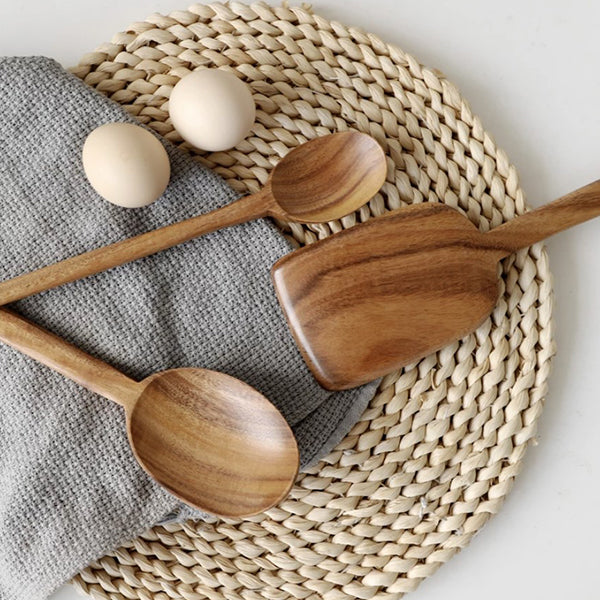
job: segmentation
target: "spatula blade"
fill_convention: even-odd
[[[277,295],[293,335],[311,371],[323,387],[334,390],[351,388],[368,382],[423,357],[472,331],[489,315],[498,298],[497,256],[481,243],[482,236],[468,219],[455,210],[442,204],[426,203],[391,212],[294,252],[280,259],[271,270]]]

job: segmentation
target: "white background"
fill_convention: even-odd
[[[439,68],[457,85],[518,168],[531,205],[541,205],[600,176],[600,4],[592,0],[505,0],[501,2],[474,0],[367,0],[312,0],[313,9],[329,18],[360,26],[405,49],[427,65]],[[530,449],[523,472],[501,513],[463,551],[411,596],[415,600],[497,600],[529,598],[593,600],[599,597],[600,579],[599,443],[600,405],[597,386],[600,379],[600,317],[597,308],[600,297],[600,221],[593,221],[550,240],[548,245],[555,282],[558,350],[545,411],[540,424],[539,446]],[[79,57],[127,26],[155,11],[164,13],[186,7],[186,0],[63,0],[0,0],[0,54],[45,54],[71,66]],[[72,588],[63,588],[52,600],[71,600],[78,597]]]

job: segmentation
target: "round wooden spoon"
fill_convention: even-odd
[[[252,387],[230,376],[218,372],[195,368],[174,369],[152,375],[140,382],[134,381],[107,364],[85,353],[64,340],[4,308],[0,308],[0,340],[87,388],[123,406],[126,412],[129,442],[139,463],[148,473],[170,492],[188,504],[207,512],[226,517],[244,517],[262,512],[286,497],[297,475],[299,464],[298,448],[292,431],[276,407]]]
[[[267,216],[289,221],[304,222],[324,222],[340,218],[356,210],[374,196],[385,181],[387,166],[385,156],[379,144],[368,135],[353,131],[348,131],[320,137],[299,146],[287,154],[273,170],[267,184],[259,193],[244,197],[217,210],[73,257],[4,282],[0,283],[0,305],[8,303],[161,251],[199,236],[223,228]]]

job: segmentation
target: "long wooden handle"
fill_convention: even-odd
[[[562,197],[555,201],[516,218],[492,230],[485,235],[486,243],[503,250],[506,255],[545,239],[552,235],[600,215],[600,179]]]
[[[217,210],[207,213],[79,255],[0,283],[0,305],[7,304],[37,293],[83,278],[153,254],[214,231],[261,217],[266,215],[270,207],[269,201],[270,197],[268,188],[255,195],[244,197]]]
[[[59,337],[36,325],[17,314],[5,308],[0,308],[0,340],[90,390],[127,408],[131,408],[139,394],[139,384],[104,362],[87,354]]]

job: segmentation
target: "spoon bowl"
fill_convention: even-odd
[[[270,179],[270,192],[277,206],[283,212],[273,215],[289,220],[309,223],[335,220],[358,209],[379,190],[385,181],[387,170],[385,155],[380,145],[371,137],[356,131],[348,131],[317,138],[290,151],[273,170]]]
[[[127,413],[129,440],[138,462],[155,480],[180,499],[210,513],[226,517],[249,516],[259,513],[287,497],[298,472],[298,449],[292,432],[282,415],[263,395],[242,381],[222,373],[198,368],[183,368],[159,373],[141,382],[142,391]]]

